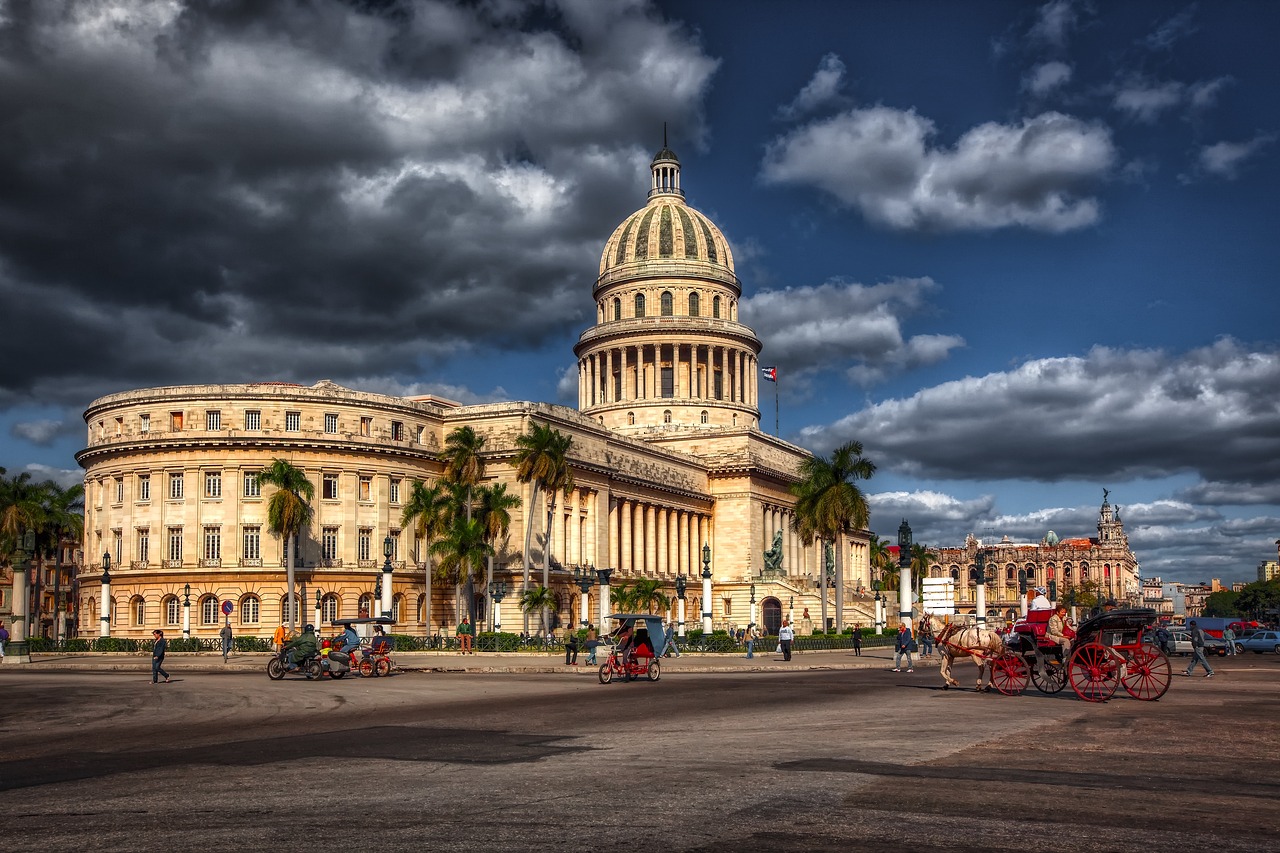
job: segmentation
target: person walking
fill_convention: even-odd
[[[1197,626],[1197,622],[1193,620],[1189,624],[1189,631],[1192,647],[1192,659],[1185,673],[1187,677],[1191,676],[1197,663],[1202,664],[1206,672],[1204,678],[1210,678],[1215,674],[1208,662],[1204,649],[1205,639],[1203,631]]]
[[[167,641],[162,630],[153,630],[152,669],[152,683],[157,684],[159,675],[164,677],[164,683],[170,683],[170,676],[163,668],[162,664],[167,650]]]
[[[232,647],[233,633],[228,619],[220,630],[219,635],[221,642],[222,655],[224,663],[228,663],[228,657]]]
[[[681,654],[676,641],[675,632],[675,627],[673,623],[667,622],[664,634],[664,638],[665,656],[669,656],[678,658]]]
[[[904,622],[899,624],[899,630],[895,642],[895,649],[894,672],[901,672],[901,659],[905,654],[907,666],[906,672],[911,673],[913,669],[911,654],[915,646],[915,641],[911,630]]]
[[[933,635],[930,615],[926,613],[923,617],[919,630],[919,640],[921,648],[921,657],[926,658],[931,656],[933,648]]]
[[[456,638],[460,641],[460,654],[474,654],[472,647],[473,628],[469,622],[469,618],[464,616],[456,631]]]
[[[3,622],[0,620],[0,661],[3,661],[5,657],[5,646],[10,639],[10,635]]]
[[[860,624],[855,624],[851,637],[853,650],[855,656],[861,656],[862,640],[862,630]]]
[[[577,632],[572,630],[567,633],[565,645],[565,661],[566,665],[577,666],[578,644],[578,637]]]
[[[1236,647],[1235,643],[1236,635],[1232,628],[1228,626],[1223,630],[1223,638],[1227,645],[1227,654],[1233,656],[1236,654]]]
[[[282,623],[276,630],[273,635],[272,641],[273,645],[273,649],[277,654],[283,649],[284,645],[289,639],[287,627]]]
[[[587,653],[586,664],[594,666],[597,665],[597,650],[600,645],[597,631],[593,625],[589,625],[587,631],[585,641],[585,646]]]
[[[755,623],[750,623],[745,630],[742,638],[747,650],[746,658],[751,659],[754,657],[753,652],[754,641],[757,635],[755,627]]]
[[[1172,640],[1172,636],[1167,626],[1161,622],[1155,633],[1155,638],[1161,651],[1167,655],[1172,656],[1175,651]]]
[[[794,630],[789,621],[784,619],[778,633],[779,643],[782,649],[784,661],[790,661],[792,653],[792,646],[794,638]]]

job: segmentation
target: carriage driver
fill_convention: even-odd
[[[1059,604],[1055,609],[1047,624],[1045,636],[1047,640],[1057,643],[1060,647],[1063,664],[1067,662],[1070,653],[1071,639],[1067,634],[1070,630],[1067,624],[1067,607]]]

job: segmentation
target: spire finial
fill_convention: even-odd
[[[664,121],[663,126],[663,147],[666,148],[668,147],[667,134],[667,122]]]

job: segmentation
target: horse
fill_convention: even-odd
[[[936,647],[941,658],[940,673],[944,680],[944,689],[954,686],[959,688],[960,684],[952,675],[952,664],[956,658],[969,657],[978,667],[977,689],[984,692],[989,686],[992,660],[1003,653],[1005,646],[1003,638],[995,631],[974,626],[965,626],[958,623],[943,624],[934,616],[930,616],[931,626],[934,630]]]

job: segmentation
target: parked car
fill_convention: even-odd
[[[1260,654],[1269,651],[1280,655],[1280,632],[1274,631],[1255,631],[1236,639],[1235,645],[1238,652],[1242,652],[1246,650],[1253,651]]]
[[[1183,631],[1171,631],[1173,646],[1173,654],[1177,655],[1188,656],[1192,653],[1192,646],[1189,632]],[[1225,656],[1228,651],[1226,642],[1222,639],[1205,635],[1205,650],[1206,656],[1211,655]],[[1153,635],[1146,641],[1154,643]]]

